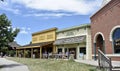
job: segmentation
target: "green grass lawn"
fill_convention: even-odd
[[[22,58],[9,58],[7,59],[12,60],[23,64],[27,65],[30,71],[97,71],[92,69],[95,69],[95,67],[88,65],[80,63],[74,62],[75,61],[71,61],[67,60],[69,61],[65,60],[57,60],[51,59],[53,60],[49,59],[36,59]]]

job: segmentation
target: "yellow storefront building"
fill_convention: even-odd
[[[40,58],[47,57],[44,55],[50,54],[51,52],[51,54],[56,52],[56,49],[54,45],[53,44],[56,39],[56,32],[57,28],[53,28],[49,29],[38,32],[32,34],[32,42],[30,44],[26,45],[23,46],[16,49],[16,55],[17,57],[21,57],[36,58]]]

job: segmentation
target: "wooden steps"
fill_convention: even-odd
[[[120,67],[114,67],[113,66],[112,71],[120,71]]]

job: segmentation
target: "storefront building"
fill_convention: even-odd
[[[58,54],[65,54],[69,56],[70,53],[73,53],[74,54],[74,58],[77,59],[91,59],[92,55],[91,57],[92,52],[90,51],[92,51],[91,48],[91,35],[90,31],[91,33],[90,26],[89,24],[83,24],[85,25],[81,25],[68,28],[60,30],[59,30],[56,32],[57,38],[54,44],[56,46],[56,50]]]
[[[111,57],[113,61],[114,60],[120,60],[120,0],[111,0],[92,16],[91,17],[91,25],[92,41],[92,50],[93,58],[96,59],[97,57],[97,52],[98,48],[103,52],[107,55],[105,56]]]
[[[43,58],[43,56],[44,54],[55,53],[56,49],[54,45],[53,44],[56,39],[56,32],[57,28],[53,28],[49,29],[38,32],[32,34],[32,42],[30,44],[20,47],[16,49],[16,55],[20,57],[28,57],[31,58],[29,57],[34,58]]]

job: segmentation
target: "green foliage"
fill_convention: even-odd
[[[37,54],[38,50],[39,49],[34,49],[34,53],[35,51]]]
[[[89,71],[96,71],[96,69],[89,69]]]
[[[12,56],[13,58],[15,56],[16,52],[14,50],[10,50],[9,52],[8,50],[8,55]]]
[[[25,53],[25,57],[29,58],[31,53],[30,50],[26,50]]]
[[[0,0],[0,1],[4,1],[5,0]]]
[[[7,17],[5,14],[1,14],[0,17],[0,50],[4,49],[2,48],[4,47],[8,47],[8,43],[13,42],[19,31],[19,29],[17,29],[13,30],[11,23],[11,22]]]

